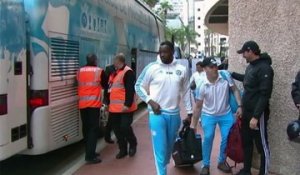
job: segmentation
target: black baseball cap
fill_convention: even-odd
[[[211,66],[217,66],[218,65],[216,59],[212,57],[208,57],[204,59],[201,65],[202,67]]]
[[[244,43],[241,49],[236,52],[239,54],[241,54],[245,52],[246,51],[252,50],[254,52],[259,52],[260,50],[258,44],[254,41],[248,41]]]

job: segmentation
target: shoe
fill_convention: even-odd
[[[204,166],[201,170],[200,175],[209,175],[210,174],[209,169],[209,167],[208,166]]]
[[[217,167],[217,168],[223,172],[226,173],[231,173],[231,171],[232,173],[231,168],[226,161],[222,163],[219,163]]]
[[[243,169],[242,169],[236,174],[234,175],[252,175],[251,172],[247,172]]]
[[[129,148],[129,156],[132,157],[136,154],[136,147],[131,147],[133,148]]]
[[[115,143],[114,140],[110,139],[112,138],[106,138],[105,136],[105,139],[106,143],[110,144],[114,144]]]
[[[116,159],[121,159],[128,155],[128,153],[123,151],[121,151],[116,155]]]
[[[102,161],[102,160],[98,158],[94,158],[92,159],[86,159],[86,162],[90,164],[95,164],[103,162]]]
[[[96,157],[100,156],[100,154],[96,152],[95,151],[95,155]]]

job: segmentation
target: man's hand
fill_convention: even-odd
[[[183,120],[183,124],[186,126],[189,126],[191,123],[192,118],[192,114],[188,114],[186,118]]]
[[[122,112],[125,112],[129,110],[129,106],[128,108],[127,106],[123,105]]]
[[[238,108],[235,115],[237,119],[238,118],[242,118],[242,109],[243,108],[239,107]]]
[[[154,114],[158,115],[162,112],[160,111],[161,109],[160,105],[152,100],[151,99],[148,103],[151,107],[154,113]]]
[[[193,128],[192,128],[190,126],[190,130],[194,132],[196,135],[197,129]]]
[[[256,118],[252,117],[252,119],[250,121],[249,127],[254,130],[258,130],[258,125],[257,127],[258,121]]]

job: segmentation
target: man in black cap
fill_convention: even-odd
[[[238,74],[236,73],[232,73],[232,77],[238,79],[243,82],[244,88],[244,93],[242,99],[242,107],[243,111],[242,122],[242,137],[244,153],[244,168],[236,175],[251,175],[252,158],[253,150],[253,140],[255,142],[257,149],[261,156],[259,175],[264,175],[268,174],[268,170],[270,154],[267,138],[267,122],[269,118],[269,99],[270,99],[273,87],[273,78],[274,74],[273,70],[271,66],[272,62],[270,56],[266,53],[261,54],[261,52],[257,43],[253,41],[248,41],[244,43],[241,49],[236,52],[239,54],[243,54],[243,56],[249,64],[246,69],[245,75]]]

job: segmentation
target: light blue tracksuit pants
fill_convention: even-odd
[[[149,112],[149,125],[151,132],[152,142],[154,155],[157,174],[158,175],[166,175],[167,173],[167,164],[169,163],[171,156],[174,144],[177,136],[181,121],[180,117],[179,112],[174,114],[170,114],[162,112],[162,114],[157,115],[152,112]]]
[[[204,134],[204,138],[202,146],[203,162],[203,166],[210,166],[210,160],[213,143],[215,132],[216,124],[218,124],[220,129],[221,134],[221,138],[220,151],[218,159],[218,163],[222,163],[225,161],[226,157],[225,151],[227,143],[227,139],[230,129],[234,123],[235,122],[235,118],[231,111],[230,112],[226,114],[221,116],[213,116],[203,113],[202,114],[201,119],[202,117],[201,122]]]

